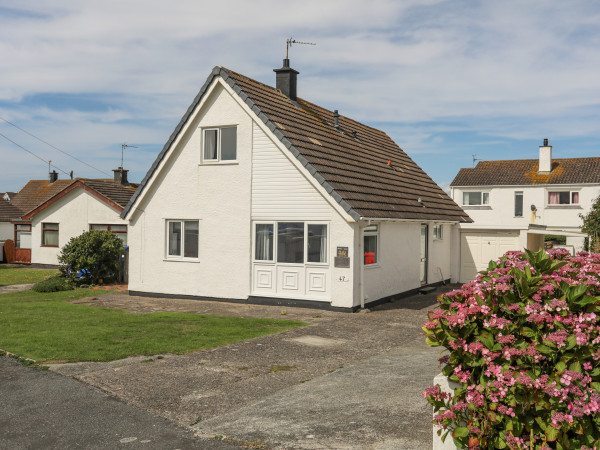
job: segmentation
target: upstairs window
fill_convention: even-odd
[[[434,240],[443,240],[443,225],[434,225],[433,230],[433,236]]]
[[[51,247],[58,247],[59,223],[42,223],[42,246]]]
[[[521,191],[516,191],[514,194],[515,209],[514,213],[515,217],[523,217],[523,192]]]
[[[230,161],[235,161],[237,157],[237,127],[231,127],[211,128],[203,130],[203,161],[209,162]]]
[[[463,205],[474,205],[472,206],[481,205],[489,205],[489,192],[463,192]]]
[[[169,220],[167,223],[167,256],[170,258],[198,258],[199,224],[199,220]]]
[[[548,204],[551,205],[571,205],[569,204],[578,205],[579,203],[579,191],[548,191]]]

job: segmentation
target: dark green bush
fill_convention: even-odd
[[[122,241],[116,234],[105,231],[88,231],[70,240],[62,249],[58,258],[61,272],[70,280],[95,284],[114,280],[119,274],[121,256],[124,250]],[[78,273],[84,276],[77,278]]]
[[[56,292],[60,291],[73,290],[74,288],[73,284],[68,280],[62,276],[54,276],[56,277],[51,277],[44,280],[35,284],[32,289],[37,292]]]

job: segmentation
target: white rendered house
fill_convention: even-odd
[[[130,259],[129,294],[201,298],[304,305],[351,310],[452,278],[452,251],[456,251],[457,223],[471,220],[386,134],[301,99],[296,95],[297,73],[285,59],[282,69],[276,69],[277,89],[221,67],[215,68],[155,161],[121,216],[129,222]]]
[[[70,239],[90,230],[111,231],[121,238],[126,246],[128,245],[128,223],[119,216],[139,185],[127,182],[127,171],[120,168],[115,170],[115,179],[89,179],[77,178],[73,180],[65,180],[65,185],[56,193],[23,215],[21,228],[25,222],[29,224],[29,242],[31,250],[31,264],[57,265],[60,250]]]
[[[509,250],[538,249],[542,246],[545,235],[566,235],[566,247],[574,253],[582,250],[585,236],[580,232],[582,221],[579,215],[588,213],[593,202],[600,194],[600,157],[552,159],[552,147],[545,138],[543,145],[539,147],[539,158],[526,160],[480,161],[475,168],[462,168],[451,184],[451,196],[473,218],[473,223],[461,224],[461,246],[460,281],[469,281],[493,259],[497,258]]]

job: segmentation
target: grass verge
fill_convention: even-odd
[[[36,283],[43,280],[47,277],[58,273],[58,270],[35,269],[19,268],[0,266],[0,286],[4,286],[20,284]]]
[[[181,354],[225,345],[306,325],[298,321],[267,319],[256,319],[167,312],[144,314],[133,314],[120,310],[83,305],[71,304],[69,300],[101,294],[97,291],[80,289],[72,291],[41,293],[26,291],[0,295],[0,349],[41,362],[111,361],[133,355],[151,355],[163,353]]]

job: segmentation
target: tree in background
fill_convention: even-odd
[[[70,240],[62,249],[58,259],[61,272],[72,281],[80,274],[85,281],[91,283],[100,283],[115,279],[118,275],[120,267],[121,256],[124,250],[122,241],[116,234],[106,231],[88,231]]]
[[[588,234],[588,249],[596,253],[600,252],[600,242],[599,238],[600,232],[600,196],[598,196],[594,202],[591,209],[587,215],[579,214],[579,216],[583,221],[582,231]]]

